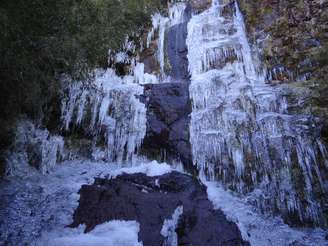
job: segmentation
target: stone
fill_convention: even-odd
[[[147,126],[146,135],[143,141],[142,150],[149,157],[155,157],[161,161],[167,161],[169,162],[173,160],[181,161],[184,165],[184,167],[193,173],[197,172],[192,163],[191,148],[189,138],[189,127],[191,108],[189,96],[189,83],[165,83],[163,84],[153,84],[145,85],[144,95],[142,101],[146,104],[147,110]]]
[[[239,230],[235,223],[229,222],[224,214],[219,210],[214,210],[213,206],[207,197],[206,188],[199,180],[190,176],[177,172],[173,172],[162,176],[150,177],[140,173],[130,175],[124,174],[114,179],[96,179],[94,184],[90,185],[83,185],[79,193],[80,197],[79,205],[74,214],[74,221],[69,227],[76,227],[82,224],[86,225],[85,232],[89,232],[98,225],[113,220],[136,220],[140,225],[139,240],[141,240],[145,246],[156,245],[165,245],[165,239],[161,234],[161,230],[166,219],[171,219],[172,215],[178,206],[183,206],[183,212],[179,219],[176,231],[178,239],[178,245],[229,245],[233,246],[242,245],[250,245],[243,241]]]

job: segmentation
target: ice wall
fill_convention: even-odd
[[[115,75],[115,72],[111,69],[104,71],[96,71],[94,80],[89,85],[78,81],[68,85],[67,90],[67,96],[62,105],[62,120],[65,131],[71,128],[82,125],[84,126],[84,130],[94,137],[94,145],[96,146],[98,141],[105,140],[106,147],[102,152],[98,153],[103,155],[104,158],[110,161],[116,161],[120,162],[133,160],[141,144],[146,132],[146,109],[143,103],[141,103],[137,97],[143,94],[143,87],[136,83],[134,77],[129,75],[122,78]]]
[[[214,0],[211,8],[201,14],[193,16],[188,25],[188,36],[187,40],[189,67],[191,78],[190,94],[193,107],[190,130],[194,165],[210,180],[220,180],[225,186],[247,196],[250,202],[266,212],[281,213],[286,220],[292,223],[313,223],[322,225],[326,223],[323,213],[327,199],[327,152],[319,137],[319,129],[311,115],[291,115],[288,110],[289,106],[286,98],[280,90],[269,85],[265,82],[266,75],[254,62],[246,34],[242,16],[236,3],[222,4],[218,1]]]

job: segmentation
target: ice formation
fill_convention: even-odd
[[[161,14],[157,13],[152,16],[152,28],[147,37],[147,42],[146,47],[149,48],[151,43],[156,36],[157,48],[156,52],[157,58],[160,68],[161,74],[159,80],[165,81],[166,77],[165,72],[165,39],[167,30],[171,27],[179,24],[185,21],[185,10],[187,6],[185,2],[178,2],[174,3],[169,3],[168,9],[169,9],[168,17],[162,16]]]
[[[215,209],[221,209],[230,221],[231,220],[237,224],[242,234],[243,239],[248,241],[253,246],[266,246],[289,245],[293,245],[322,246],[327,245],[326,236],[326,232],[322,229],[300,229],[292,228],[284,223],[279,217],[274,218],[260,214],[256,211],[254,211],[254,207],[250,205],[244,200],[239,198],[234,194],[226,190],[219,184],[215,182],[206,182],[204,179],[204,183],[207,187],[208,198],[212,201]]]
[[[169,173],[173,170],[171,166],[165,163],[158,163],[157,161],[153,161],[148,163],[143,163],[134,167],[122,168],[118,170],[113,172],[110,177],[114,178],[124,173],[128,174],[139,173],[143,173],[150,177],[159,176]]]
[[[225,186],[249,196],[250,201],[263,211],[278,212],[282,213],[286,218],[295,217],[303,223],[312,222],[319,224],[324,224],[322,213],[324,202],[323,193],[327,192],[327,152],[321,141],[313,118],[306,115],[293,115],[288,112],[288,105],[287,98],[278,90],[267,84],[265,72],[260,70],[252,57],[252,53],[246,35],[243,18],[236,3],[225,5],[215,0],[210,9],[198,15],[194,15],[188,24],[188,35],[187,39],[189,67],[191,78],[190,94],[193,107],[190,130],[194,164],[211,180],[220,180]]]
[[[178,246],[178,236],[175,230],[176,230],[180,216],[183,214],[183,206],[180,206],[176,208],[173,214],[171,219],[166,219],[163,224],[163,226],[161,230],[161,235],[165,237],[165,245],[172,246]]]
[[[114,243],[123,240],[138,239],[137,234],[139,227],[136,222],[113,222],[99,226],[98,230],[93,231],[89,234],[82,234],[83,228],[71,229],[66,226],[72,223],[72,215],[78,204],[79,197],[78,192],[82,185],[93,183],[96,177],[105,178],[112,177],[112,178],[123,173],[144,173],[149,176],[155,176],[164,174],[173,171],[171,167],[164,163],[150,162],[138,158],[134,167],[128,168],[121,168],[118,163],[97,162],[76,160],[63,162],[56,166],[53,171],[45,175],[35,171],[32,175],[16,176],[7,176],[4,182],[0,182],[0,195],[1,199],[0,208],[0,218],[7,218],[0,222],[0,245],[54,245],[54,240],[60,245],[66,245],[74,239],[80,240],[88,245],[99,245],[97,244],[87,244],[91,238],[98,240],[103,239],[107,235],[103,229],[111,230],[115,237],[105,242],[115,239]],[[117,234],[117,232],[124,230],[129,231],[129,235],[125,234]],[[134,241],[136,246],[140,242]],[[131,246],[135,244],[122,244]],[[132,234],[133,230],[136,234]]]
[[[87,125],[87,129],[91,132],[97,142],[100,137],[105,137],[107,147],[105,150],[106,159],[111,161],[115,160],[119,162],[126,161],[133,161],[134,158],[141,144],[146,132],[146,109],[144,104],[139,101],[138,96],[143,94],[143,87],[136,83],[132,77],[128,75],[122,78],[118,77],[112,69],[104,71],[97,71],[93,82],[89,85],[79,82],[72,83],[67,87],[68,94],[67,98],[63,101],[62,110],[62,119],[65,129],[69,130],[72,126]]]
[[[93,245],[91,239],[102,240],[101,242],[118,242],[129,242],[128,246],[141,243],[136,236],[139,229],[138,223],[131,221],[113,221],[100,225],[88,234],[83,233],[83,227],[73,229],[65,227],[72,222],[72,217],[74,210],[78,205],[79,196],[78,192],[82,185],[94,183],[94,177],[113,177],[120,173],[128,173],[141,172],[151,176],[163,174],[167,172],[165,164],[159,164],[155,162],[147,163],[141,160],[136,167],[119,169],[119,165],[109,165],[103,162],[80,161],[76,160],[62,163],[46,176],[39,173],[23,177],[13,176],[7,177],[5,182],[0,182],[0,194],[1,198],[0,209],[0,217],[7,219],[0,222],[0,244],[19,245],[60,245],[67,245],[75,239],[87,245]],[[205,182],[209,198],[213,203],[216,209],[222,209],[229,219],[237,223],[245,239],[249,240],[254,246],[284,245],[288,243],[299,243],[297,245],[309,245],[318,246],[325,245],[325,232],[319,229],[313,230],[306,229],[302,230],[290,228],[279,220],[264,217],[254,212],[252,206],[226,191],[214,182]],[[161,232],[165,237],[169,235],[174,238],[174,229],[183,210],[182,206],[178,207],[171,218],[166,219]],[[109,239],[107,232],[115,233],[113,238]],[[149,169],[145,168],[149,164]]]
[[[64,155],[64,141],[61,136],[51,135],[47,129],[40,129],[34,125],[31,121],[23,120],[17,124],[15,140],[13,149],[7,153],[7,175],[12,176],[19,176],[32,175],[34,174],[33,170],[39,170],[42,174],[46,174],[54,168],[56,164]]]

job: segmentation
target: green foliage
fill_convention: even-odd
[[[1,32],[0,39],[0,123],[1,127],[0,134],[0,149],[8,145],[10,128],[18,115],[25,114],[33,118],[39,118],[54,100],[58,99],[59,83],[58,78],[59,74],[66,74],[78,79],[85,78],[92,68],[107,66],[107,55],[109,49],[119,49],[126,36],[135,33],[149,24],[151,13],[160,7],[160,0],[16,0],[1,0],[0,5],[0,28]]]

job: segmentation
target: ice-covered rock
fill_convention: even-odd
[[[139,240],[142,240],[144,246],[157,245],[165,245],[169,246],[182,245],[229,245],[233,246],[242,245],[248,245],[248,243],[244,242],[236,225],[228,221],[220,210],[213,210],[211,202],[207,199],[206,188],[196,179],[191,176],[176,172],[172,172],[159,176],[147,176],[141,173],[125,174],[109,179],[104,178],[96,179],[94,184],[81,186],[79,205],[74,214],[74,221],[71,226],[76,227],[82,224],[86,225],[85,232],[90,234],[99,225],[111,220],[120,220],[137,221],[140,225]]]
[[[143,87],[136,83],[136,81],[128,75],[122,78],[117,76],[111,68],[105,71],[97,71],[94,80],[91,84],[87,85],[81,82],[75,82],[69,85],[67,89],[67,97],[64,99],[62,107],[62,119],[65,131],[73,127],[78,127],[83,123],[84,132],[90,132],[94,139],[95,145],[98,140],[105,139],[106,146],[104,150],[106,154],[106,159],[112,161],[116,160],[120,162],[133,160],[141,144],[146,131],[146,110],[145,106],[138,98],[143,92]]]
[[[233,1],[226,5],[214,0],[211,8],[200,14],[194,15],[188,24],[188,36],[187,40],[189,65],[191,76],[190,96],[192,101],[192,110],[190,131],[194,164],[211,180],[219,180],[226,186],[248,196],[250,201],[264,212],[281,213],[286,220],[291,223],[310,223],[326,225],[324,213],[327,200],[327,152],[320,139],[320,130],[311,115],[294,115],[289,113],[287,100],[278,88],[272,87],[266,83],[266,74],[255,61],[247,39],[243,19],[237,4]]]
[[[17,123],[14,144],[11,150],[8,151],[6,155],[7,163],[7,168],[6,173],[10,176],[16,176],[33,175],[35,170],[39,170],[42,174],[46,174],[54,168],[57,162],[61,160],[64,156],[64,141],[63,137],[55,135],[51,135],[48,130],[39,128],[29,120],[22,120]]]

